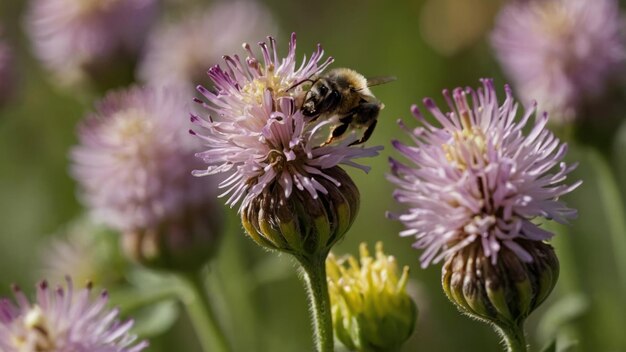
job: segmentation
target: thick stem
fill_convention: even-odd
[[[304,272],[304,277],[306,284],[313,317],[313,323],[315,332],[317,352],[334,352],[333,331],[331,309],[327,283],[325,262],[326,256],[321,256],[317,258],[298,258]]]
[[[528,352],[524,331],[523,324],[518,325],[497,326],[500,333],[504,339],[507,346],[507,352]]]
[[[225,352],[230,351],[227,341],[219,325],[206,294],[204,283],[200,275],[181,275],[180,277],[187,288],[181,298],[204,352]]]

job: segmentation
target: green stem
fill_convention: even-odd
[[[520,325],[510,325],[505,327],[501,326],[498,327],[500,333],[504,339],[507,346],[507,352],[528,352],[524,331],[523,327],[520,323]]]
[[[326,268],[325,263],[326,255],[315,258],[298,258],[304,272],[304,276],[310,301],[316,340],[317,352],[333,352],[334,348],[332,318],[331,311],[330,300],[326,275]]]
[[[230,351],[227,341],[219,325],[215,314],[210,306],[203,281],[201,275],[185,275],[181,274],[180,278],[187,288],[184,294],[180,297],[186,309],[202,348],[206,352],[225,352]]]

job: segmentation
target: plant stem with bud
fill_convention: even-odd
[[[527,352],[528,350],[524,332],[523,323],[517,325],[512,325],[504,327],[502,326],[494,326],[502,336],[506,344],[507,348],[507,352]]]
[[[334,352],[333,329],[331,308],[327,282],[325,261],[327,255],[318,255],[310,258],[298,257],[298,260],[302,267],[304,279],[306,283],[308,296],[310,301],[316,340],[317,352]]]

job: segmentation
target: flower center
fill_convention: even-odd
[[[256,78],[244,86],[241,90],[245,104],[262,104],[264,94],[267,89],[271,92],[274,99],[291,95],[288,91],[292,84],[291,80],[287,80],[281,75],[276,75],[273,66],[269,66],[263,75]]]
[[[129,109],[117,113],[111,117],[114,120],[108,125],[107,129],[103,135],[106,142],[116,147],[121,147],[117,156],[123,158],[135,157],[138,153],[141,154],[149,151],[153,143],[153,135],[154,123],[144,115],[145,113],[137,109]]]
[[[447,160],[453,163],[461,170],[465,170],[469,167],[475,165],[480,161],[486,162],[486,139],[483,131],[475,126],[465,126],[462,130],[453,132],[452,136],[453,140],[449,143],[442,145]]]
[[[13,337],[13,343],[19,352],[30,352],[34,351],[39,352],[52,352],[57,350],[55,346],[54,339],[49,328],[48,322],[40,307],[36,305],[29,310],[23,319],[23,332]]]

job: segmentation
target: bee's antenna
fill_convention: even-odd
[[[288,91],[293,89],[302,84],[306,82],[309,82],[313,84],[318,80],[307,79],[309,78],[302,80],[294,84],[286,90]]]

